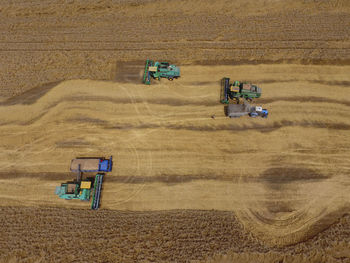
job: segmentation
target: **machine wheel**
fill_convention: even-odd
[[[167,79],[170,81],[173,81],[173,78],[171,77]]]

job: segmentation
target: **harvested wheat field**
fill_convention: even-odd
[[[213,1],[205,0],[158,1],[136,0],[102,1],[4,1],[0,6],[0,168],[0,262],[350,262],[350,117],[350,3],[346,1],[286,0]],[[89,203],[57,198],[55,187],[76,177],[68,168],[73,157],[110,156],[114,159],[113,171],[105,175],[100,210],[89,211]],[[223,77],[257,83],[262,89],[262,97],[255,102],[269,110],[269,118],[228,119],[220,99],[221,81]],[[141,82],[146,58],[172,62],[181,68],[181,79],[154,81],[148,87]]]

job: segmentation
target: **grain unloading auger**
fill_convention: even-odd
[[[100,172],[108,172],[112,171],[112,156],[110,159],[100,158],[77,158],[72,160],[70,170],[73,172],[77,172],[77,179],[71,182],[63,183],[57,187],[55,192],[59,197],[67,200],[78,199],[84,201],[89,201],[92,195],[91,209],[96,210],[99,208],[100,204],[102,188],[104,173]],[[82,172],[99,172],[93,177],[82,180]]]
[[[155,62],[151,60],[147,59],[144,71],[143,79],[143,83],[149,85],[150,85],[151,81],[151,78],[160,80],[160,78],[166,78],[171,81],[180,77],[180,69],[175,65],[171,65],[170,63],[166,62]]]

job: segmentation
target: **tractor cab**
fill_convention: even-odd
[[[99,171],[106,172],[110,172],[112,169],[112,160],[111,158],[109,159],[100,159],[99,166]]]
[[[263,118],[267,118],[268,116],[268,110],[266,109],[264,109],[260,106],[252,106],[249,115],[251,117],[257,117],[259,116]]]

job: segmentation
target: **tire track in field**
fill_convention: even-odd
[[[296,121],[282,120],[280,121],[276,121],[271,124],[255,124],[242,126],[236,125],[232,123],[224,125],[198,126],[187,124],[165,124],[161,125],[157,124],[146,124],[148,123],[138,125],[126,124],[119,124],[103,127],[106,129],[117,129],[121,130],[142,129],[151,129],[164,128],[177,130],[200,131],[214,132],[215,131],[242,131],[254,130],[262,132],[270,132],[274,131],[283,127],[293,127],[320,128],[340,130],[350,130],[350,124],[337,122],[332,122],[312,121],[308,120]]]
[[[105,96],[97,96],[99,97],[84,95],[75,95],[71,96],[66,96],[61,99],[57,101],[52,102],[46,109],[48,110],[63,102],[67,101],[72,102],[87,101],[92,102],[104,101],[119,104],[144,103],[159,105],[178,106],[215,106],[220,105],[220,102],[215,100],[209,99],[208,96],[200,96],[200,101],[196,95],[192,99],[180,98],[167,97],[161,98],[150,99],[139,97],[133,97],[132,101],[128,98],[113,98]],[[266,104],[280,101],[297,102],[306,102],[329,103],[339,104],[341,105],[350,106],[350,101],[346,100],[334,99],[326,97],[310,96],[295,96],[291,97],[283,97],[261,98],[255,101],[257,102]],[[44,95],[41,90],[38,90],[39,96],[31,93],[27,98],[26,95],[15,97],[3,102],[0,102],[0,107],[15,105],[19,104],[26,105],[33,105],[40,97],[40,95]],[[281,82],[280,80],[275,82]],[[218,93],[220,88],[218,87]]]
[[[41,109],[39,114],[33,118],[22,122],[16,121],[11,121],[0,123],[3,126],[12,124],[23,125],[30,125],[39,121],[50,112],[50,110],[64,102],[73,102],[78,103],[79,101],[90,102],[101,102],[99,101],[109,102],[115,104],[130,104],[135,105],[140,104],[146,105],[144,104],[164,105],[176,107],[187,106],[199,106],[214,107],[220,105],[220,102],[211,100],[203,101],[204,100],[197,101],[182,99],[167,98],[157,99],[149,99],[135,98],[131,101],[126,98],[114,98],[99,96],[101,97],[83,96],[75,96],[71,97],[65,97],[57,101],[52,102],[51,104],[44,109]],[[307,97],[299,96],[293,97],[285,97],[263,98],[256,101],[262,104],[268,104],[285,101],[286,102],[300,102],[307,103],[311,102],[316,103],[329,103],[341,105],[348,107],[350,107],[350,101],[333,99],[329,98],[312,96]],[[342,127],[341,123],[333,124],[335,125],[325,123],[324,126],[329,126],[329,128]],[[99,120],[95,119],[92,123],[98,124],[102,124],[107,121],[101,119]],[[298,124],[302,126],[306,126],[306,122]],[[6,107],[6,104],[0,104],[0,107]],[[137,128],[142,128],[146,126],[141,125]],[[76,121],[76,119],[71,119],[67,121]],[[207,128],[207,130],[212,130],[212,128]],[[83,118],[80,122],[84,122]],[[225,130],[225,127],[221,128]],[[288,124],[290,127],[291,123]],[[320,127],[321,125],[316,125]],[[343,126],[343,128],[347,125]]]
[[[203,131],[215,131],[219,130],[224,131],[234,131],[255,130],[263,132],[270,132],[285,127],[291,127],[296,126],[305,127],[322,128],[344,130],[350,130],[350,124],[342,122],[329,122],[313,120],[309,120],[291,121],[286,119],[265,124],[253,124],[242,126],[232,123],[213,125],[205,125],[205,126],[186,124],[177,124],[181,121],[164,121],[162,122],[158,120],[157,123],[126,124],[116,124],[108,123],[108,121],[101,119],[97,119],[86,117],[82,118],[71,118],[66,121],[74,123],[78,122],[80,123],[87,123],[99,126],[108,129],[130,130],[131,129],[149,129],[164,128],[178,130]],[[50,108],[45,111],[42,111],[39,115],[32,119],[20,122],[16,121],[0,123],[0,126],[13,125],[13,124],[25,126],[27,125],[31,125],[39,121],[50,112]],[[307,102],[307,100],[302,98],[277,98],[276,100],[270,99],[271,100],[265,99],[265,104],[280,101],[296,101]],[[319,98],[311,98],[311,101],[316,102],[329,102],[334,100]],[[49,107],[54,109],[60,102],[56,102]],[[207,118],[194,118],[190,120],[207,120],[210,116]],[[350,106],[350,102],[343,102],[346,106]],[[105,101],[100,99],[95,101]],[[134,106],[139,103],[133,103]],[[188,121],[191,119],[185,119]]]

